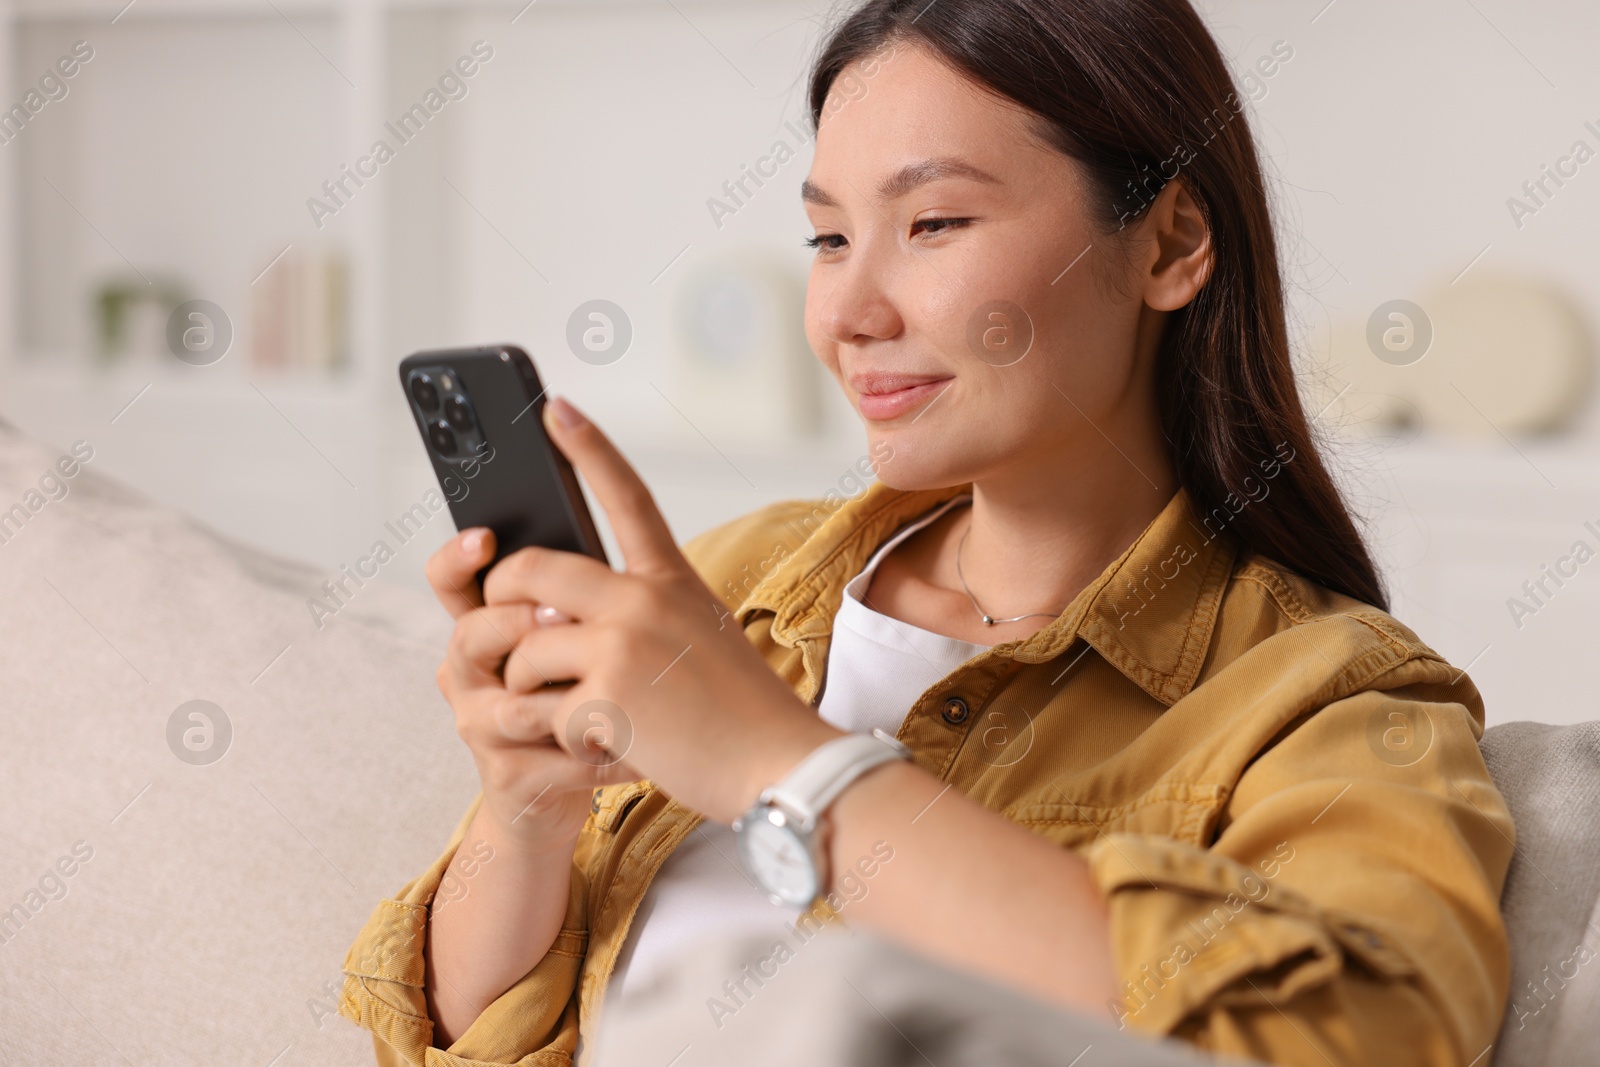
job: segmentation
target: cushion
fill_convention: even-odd
[[[1480,744],[1485,760],[1509,807],[1517,830],[1516,849],[1500,904],[1511,941],[1512,980],[1506,1015],[1492,1059],[1500,1067],[1564,1067],[1594,1064],[1600,1037],[1600,824],[1600,721],[1564,726],[1515,721],[1488,729]]]
[[[0,837],[0,1062],[371,1065],[372,1037],[333,1013],[345,952],[374,906],[432,862],[477,790],[476,773],[433,678],[452,623],[428,592],[369,582],[318,630],[305,601],[333,574],[246,548],[105,478],[93,450],[118,432],[111,425],[85,430],[87,463],[56,464],[71,448],[39,446],[0,424],[0,514],[22,506],[0,529],[0,597],[8,617],[0,657],[0,777],[11,800]],[[221,708],[232,731],[225,744],[217,715],[210,729],[178,708],[199,699]],[[390,567],[421,565],[421,537],[401,560]],[[377,520],[370,539],[352,547],[352,559],[385,533]]]

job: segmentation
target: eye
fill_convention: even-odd
[[[961,228],[969,224],[971,220],[966,218],[950,217],[934,217],[916,220],[912,225],[913,237],[920,227],[924,233],[938,234]]]
[[[824,233],[804,240],[805,245],[815,250],[830,251],[837,251],[842,245],[836,245],[828,243],[834,241],[843,242],[843,235]]]

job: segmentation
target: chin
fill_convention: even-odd
[[[891,488],[906,491],[944,488],[973,481],[973,473],[969,463],[961,462],[959,443],[947,440],[931,441],[923,435],[869,432],[869,455],[878,459],[876,479]]]

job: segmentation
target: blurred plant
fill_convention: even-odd
[[[173,309],[188,299],[186,287],[173,280],[146,281],[142,279],[116,278],[102,283],[94,293],[94,313],[98,341],[97,354],[102,363],[109,363],[123,355],[130,346],[130,325],[136,309],[142,305],[154,305],[160,321],[164,322]]]

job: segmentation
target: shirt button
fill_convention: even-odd
[[[969,707],[966,701],[958,697],[953,697],[946,700],[943,706],[942,715],[944,721],[952,725],[959,725],[967,721],[970,713]]]

